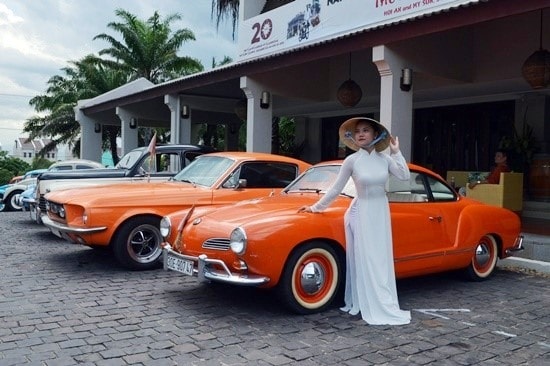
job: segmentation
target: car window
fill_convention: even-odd
[[[451,201],[456,200],[456,193],[452,189],[442,182],[432,177],[427,176],[427,181],[435,202],[436,201]]]
[[[309,190],[314,191],[325,191],[329,189],[337,177],[340,167],[339,165],[324,165],[310,168],[296,180],[285,189],[285,192],[298,191],[305,191]]]
[[[424,202],[428,201],[428,192],[426,188],[426,182],[424,177],[422,174],[415,172],[410,172],[410,179],[403,181],[392,175],[390,175],[387,186],[387,196],[389,202]]]
[[[116,165],[116,168],[121,169],[128,169],[132,167],[140,158],[143,152],[140,150],[133,150],[124,155]]]
[[[77,164],[76,167],[77,170],[88,169],[92,169],[95,168],[87,165],[85,165]]]
[[[225,188],[233,188],[237,186],[239,180],[246,180],[246,188],[283,188],[293,181],[297,175],[298,169],[295,165],[291,164],[272,162],[246,162],[239,167],[228,179],[222,186]]]
[[[53,171],[63,171],[72,170],[72,166],[70,165],[59,165],[51,169]]]
[[[203,155],[196,159],[174,176],[173,180],[177,181],[190,182],[199,185],[210,187],[223,175],[224,175],[234,162],[233,160],[226,157]]]
[[[186,152],[184,155],[184,161],[186,167],[188,165],[193,161],[199,156],[203,154],[204,153],[198,152]]]

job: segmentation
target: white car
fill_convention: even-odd
[[[6,189],[3,195],[0,199],[0,204],[5,204],[4,211],[18,211],[22,209],[22,207],[19,201],[19,195],[26,190],[31,185],[36,183],[38,175],[32,175],[32,174],[27,177],[17,183],[12,185]],[[45,171],[53,172],[54,171],[66,171],[73,170],[92,169],[103,168],[104,166],[100,163],[94,161],[82,159],[75,159],[71,160],[67,160],[54,163]]]

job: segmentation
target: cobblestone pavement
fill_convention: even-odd
[[[489,281],[478,283],[466,282],[453,273],[398,281],[401,308],[412,309],[412,324],[404,326],[368,326],[358,317],[342,313],[336,308],[316,315],[298,316],[282,310],[271,293],[254,289],[211,284],[200,284],[193,278],[179,276],[162,270],[131,272],[121,269],[106,251],[71,245],[56,238],[44,227],[32,223],[25,212],[0,213],[0,365],[303,365],[550,365],[550,305],[549,276],[499,269]]]

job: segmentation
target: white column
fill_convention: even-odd
[[[413,87],[408,91],[401,90],[400,83],[402,69],[407,68],[412,68],[407,62],[385,45],[373,47],[373,62],[377,66],[381,79],[380,106],[380,122],[395,136],[399,137],[400,149],[407,161],[411,160],[413,105]]]
[[[272,126],[272,96],[270,97],[269,104],[265,109],[260,106],[260,100],[263,91],[270,91],[249,77],[243,76],[240,80],[240,86],[247,97],[247,130],[246,151],[253,152],[262,152],[271,153]]]
[[[116,107],[116,113],[119,118],[121,122],[121,153],[123,157],[124,155],[138,146],[138,135],[139,119],[130,112],[121,107]],[[136,127],[130,127],[131,123]]]
[[[191,141],[191,114],[192,110],[191,106],[187,104],[176,94],[168,94],[164,96],[164,102],[169,108],[171,115],[171,138],[170,142],[173,144],[189,144]],[[188,115],[182,116],[181,112],[185,103],[187,105]]]
[[[75,114],[75,119],[80,125],[81,130],[80,153],[80,158],[101,162],[102,160],[102,131],[95,132],[96,126],[96,122],[101,130],[102,128],[100,121],[95,120],[87,116],[82,112],[78,105],[74,108]]]

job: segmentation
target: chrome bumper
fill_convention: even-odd
[[[164,270],[172,270],[167,267],[167,261],[168,255],[185,260],[193,261],[196,265],[193,269],[193,276],[198,277],[199,281],[207,282],[212,281],[220,282],[244,286],[259,286],[270,281],[269,277],[261,276],[251,276],[232,273],[225,263],[223,261],[216,259],[210,259],[204,254],[199,255],[198,257],[185,255],[179,253],[173,250],[169,244],[165,243],[163,246],[163,266]],[[211,265],[216,265],[222,268],[222,270],[217,270],[212,268]]]
[[[106,226],[87,228],[77,228],[69,227],[68,225],[57,222],[50,219],[47,215],[43,215],[41,218],[44,225],[51,229],[53,231],[57,231],[62,233],[73,234],[87,234],[99,232],[106,230]]]
[[[506,255],[510,256],[517,252],[524,250],[523,243],[524,237],[523,235],[519,235],[516,239],[514,244],[512,248],[506,250]]]

